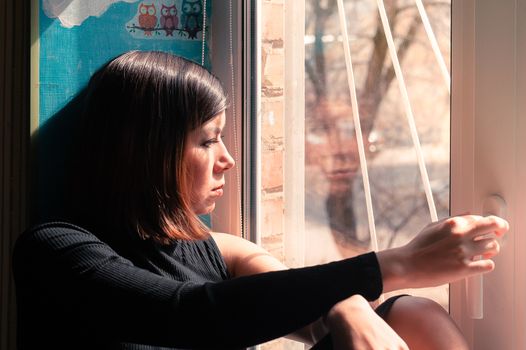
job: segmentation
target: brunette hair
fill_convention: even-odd
[[[225,93],[219,80],[204,68],[186,59],[162,52],[131,51],[112,60],[93,75],[88,85],[85,111],[80,129],[78,161],[72,177],[73,191],[72,201],[76,220],[81,224],[104,235],[122,234],[123,230],[139,237],[165,244],[177,239],[201,239],[207,237],[209,232],[189,207],[189,180],[185,170],[184,148],[188,134],[226,109],[227,105]]]

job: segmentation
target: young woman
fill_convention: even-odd
[[[491,233],[501,236],[508,230],[508,223],[497,217],[464,216],[451,218],[427,226],[413,241],[402,247],[317,266],[289,270],[260,247],[235,236],[212,232],[200,222],[197,216],[211,212],[223,191],[224,173],[235,165],[222,140],[227,102],[220,82],[203,68],[186,60],[166,53],[133,51],[123,54],[110,62],[91,78],[72,171],[68,222],[51,222],[36,227],[23,234],[17,242],[14,254],[14,269],[19,310],[19,349],[66,349],[241,348],[288,335],[312,344],[322,340],[316,347],[350,349],[466,349],[465,341],[445,311],[431,301],[407,296],[388,300],[376,314],[367,301],[377,299],[381,293],[404,288],[434,286],[492,270],[495,264],[489,259],[499,252],[498,240],[486,237]]]

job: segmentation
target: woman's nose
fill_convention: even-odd
[[[230,169],[235,166],[235,161],[229,152],[224,144],[222,144],[222,149],[220,154],[218,160],[215,165],[215,172],[222,172],[226,171]]]

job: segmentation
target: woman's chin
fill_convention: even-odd
[[[211,204],[206,206],[202,206],[194,209],[194,213],[197,215],[206,215],[211,213],[215,208],[215,202]]]
[[[346,179],[333,179],[329,181],[330,186],[329,191],[330,195],[341,195],[347,193],[352,192],[353,185],[352,180],[353,182],[353,178],[348,178]]]

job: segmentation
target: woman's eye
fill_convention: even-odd
[[[308,134],[312,134],[313,135],[323,137],[321,136],[326,136],[329,132],[330,131],[328,126],[324,124],[318,124],[320,125],[315,125],[310,127],[308,130]]]
[[[208,148],[214,144],[219,142],[219,140],[217,139],[211,139],[206,141],[202,144],[204,148],[205,147]]]

